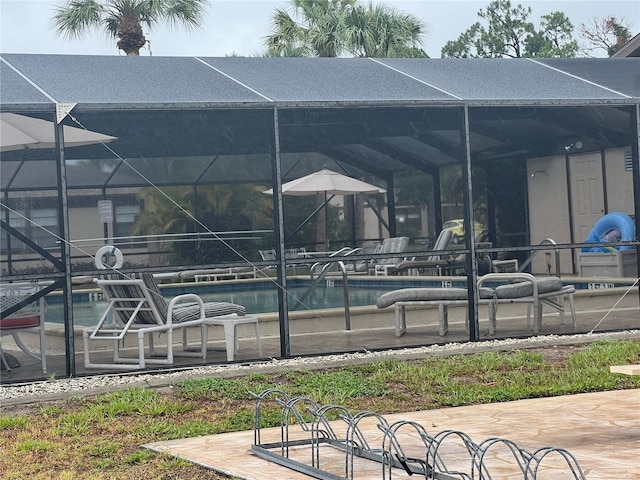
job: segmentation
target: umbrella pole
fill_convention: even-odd
[[[324,226],[325,248],[325,252],[329,251],[328,227],[328,206],[327,191],[324,191],[324,205],[325,211]]]

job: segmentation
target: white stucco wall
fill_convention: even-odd
[[[567,173],[564,155],[531,159],[527,163],[528,198],[529,210],[529,223],[532,246],[538,244],[547,238],[551,238],[557,243],[570,243],[571,237],[569,215],[569,203],[567,191]],[[547,258],[551,263],[551,273],[555,273],[555,254],[551,251],[551,256],[547,257],[544,252],[537,253],[531,264],[532,272],[538,274],[547,273]],[[560,257],[561,273],[572,273],[572,259],[570,251],[560,251]]]
[[[633,189],[632,172],[625,169],[625,151],[629,149],[613,149],[605,152],[606,195],[607,199],[608,212],[622,212],[630,215],[634,215]]]
[[[527,171],[530,233],[532,246],[538,244],[545,238],[551,238],[558,243],[576,243],[584,240],[572,238],[570,223],[571,214],[569,203],[570,196],[567,166],[564,156],[531,159],[527,160]],[[624,156],[626,148],[605,150],[603,157],[605,177],[601,179],[605,186],[607,212],[619,211],[632,215],[634,211],[633,188],[631,171],[626,170]],[[561,273],[566,274],[576,273],[571,252],[567,249],[560,252]],[[532,273],[542,274],[547,273],[547,259],[541,251],[532,262]],[[551,257],[551,273],[555,272],[554,253]],[[593,155],[601,155],[598,151]]]

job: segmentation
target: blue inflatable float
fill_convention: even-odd
[[[633,220],[626,214],[619,212],[613,212],[604,216],[596,222],[586,239],[584,243],[599,243],[612,241],[612,239],[618,240],[618,231],[620,241],[633,241],[635,238],[635,226]],[[632,246],[618,246],[606,247],[583,247],[582,252],[610,252],[616,250],[622,251],[632,249]]]

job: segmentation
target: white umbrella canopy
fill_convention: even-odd
[[[325,237],[325,251],[328,250],[327,215],[326,216],[327,204],[327,195],[352,195],[360,193],[385,193],[386,190],[376,186],[333,171],[326,168],[300,178],[287,182],[282,185],[282,193],[286,195],[299,196],[305,196],[317,194],[324,194],[325,200],[324,199],[325,215],[324,221]],[[273,188],[262,192],[268,194],[273,194]]]
[[[282,189],[283,194],[298,196],[303,196],[316,194],[351,195],[359,193],[385,193],[386,190],[381,188],[325,168],[319,171],[283,184]],[[269,194],[273,194],[273,188],[263,192]]]
[[[38,149],[55,148],[55,123],[46,120],[10,113],[0,113],[0,152],[27,149]],[[64,125],[64,147],[70,147],[88,145],[113,141],[116,137]]]

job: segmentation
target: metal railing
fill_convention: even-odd
[[[555,256],[555,263],[556,275],[559,279],[561,277],[560,264],[560,253],[558,248],[554,248]],[[526,267],[530,264],[535,256],[540,250],[534,250],[524,262],[520,266],[518,269],[518,272],[523,272]],[[539,245],[551,245],[555,246],[557,244],[553,239],[549,238],[545,238]],[[550,266],[548,263],[548,272],[550,275]]]

